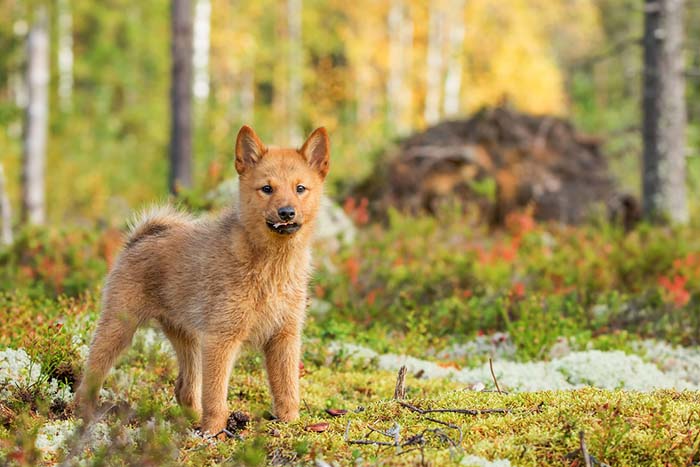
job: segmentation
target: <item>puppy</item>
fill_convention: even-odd
[[[148,320],[158,321],[177,354],[179,369],[175,390],[177,401],[201,416],[202,431],[216,434],[225,428],[228,416],[227,393],[230,371],[241,348],[247,343],[263,350],[275,415],[284,422],[296,419],[299,413],[299,368],[301,339],[311,267],[311,242],[325,179],[329,170],[329,140],[325,128],[315,130],[300,149],[267,148],[250,127],[244,126],[237,135],[235,165],[240,178],[239,205],[214,219],[196,219],[169,207],[156,208],[142,216],[135,224],[105,283],[101,314],[91,345],[85,371],[78,392],[78,409],[88,422],[94,413],[100,388],[119,354],[129,345],[136,329]]]

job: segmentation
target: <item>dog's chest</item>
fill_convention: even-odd
[[[256,346],[261,346],[271,337],[286,326],[296,327],[303,318],[305,308],[308,277],[308,271],[298,269],[283,274],[265,273],[254,275],[249,275],[238,303],[240,307],[240,315],[247,325],[247,336],[246,341]]]

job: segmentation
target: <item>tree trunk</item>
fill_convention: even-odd
[[[443,73],[443,35],[445,15],[438,2],[432,2],[430,8],[428,42],[427,46],[426,75],[426,92],[424,114],[424,119],[427,125],[432,125],[438,122],[440,118],[440,102]]]
[[[6,183],[2,164],[0,164],[0,244],[5,245],[10,245],[13,241],[12,229],[11,220],[12,222],[11,208],[7,191]]]
[[[73,40],[72,15],[69,0],[58,0],[57,4],[58,12],[58,17],[57,46],[58,52],[57,56],[58,76],[58,90],[59,106],[62,111],[69,111],[71,108],[71,104],[73,85]]]
[[[406,84],[406,78],[410,69],[413,38],[413,23],[402,0],[393,0],[390,9],[388,17],[389,52],[389,66],[387,84],[387,117],[389,125],[398,135],[403,135],[409,132],[411,128],[410,117],[410,111],[412,104],[412,94],[410,89]]]
[[[254,67],[251,67],[242,72],[240,88],[240,110],[242,121],[252,124],[254,116],[255,98],[255,80]]]
[[[686,196],[686,171],[685,167],[686,145],[685,131],[686,127],[685,87],[683,53],[683,0],[645,0],[643,101],[643,208],[645,217],[654,221],[668,221],[683,223],[689,221]]]
[[[193,62],[194,72],[193,93],[195,98],[199,100],[207,100],[210,91],[209,70],[209,62],[210,40],[211,0],[196,0],[193,33]]]
[[[191,163],[192,153],[192,63],[193,59],[192,40],[192,11],[190,0],[172,0],[171,9],[172,49],[171,47],[172,58],[171,107],[170,168],[169,185],[171,193],[177,194],[180,188],[190,187],[192,183]]]
[[[303,67],[302,30],[302,0],[287,0],[288,40],[289,53],[288,60],[288,71],[289,75],[288,90],[288,102],[287,109],[289,117],[288,122],[288,129],[289,133],[288,138],[290,144],[299,144],[302,137],[301,130],[299,126],[303,85]]]
[[[449,35],[449,51],[447,61],[447,67],[444,85],[443,104],[443,112],[446,117],[452,117],[458,114],[460,110],[461,87],[462,81],[465,32],[464,16],[465,0],[452,0],[451,5],[451,13]]]
[[[48,17],[46,7],[37,7],[34,20],[27,37],[27,82],[28,100],[25,115],[25,122],[23,140],[22,201],[22,220],[32,224],[39,225],[45,223],[45,174],[46,144],[48,128],[48,86],[50,73],[49,66],[49,50]]]

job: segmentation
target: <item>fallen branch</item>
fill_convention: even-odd
[[[365,439],[353,440],[349,439],[349,431],[351,420],[348,420],[345,431],[344,435],[344,439],[346,443],[350,444],[369,445],[388,446],[399,447],[398,440],[397,438],[394,438],[394,442],[388,442],[380,441]],[[387,436],[391,436],[388,434],[380,431],[370,427],[370,431],[376,431]]]
[[[503,414],[512,412],[510,409],[503,409],[499,408],[495,409],[463,409],[459,408],[435,409],[422,409],[408,403],[399,400],[399,404],[413,411],[421,414],[436,413],[456,413],[470,415],[477,415],[497,413]]]
[[[233,438],[235,437],[234,433],[225,428],[215,434],[210,435],[206,434],[204,435],[205,439],[219,439],[219,435],[223,434],[227,436],[227,438]]]
[[[434,412],[448,412],[454,410],[448,409],[444,409],[424,410],[403,401],[399,401],[399,404],[406,408],[422,415],[423,415],[426,420],[446,426],[459,432],[459,443],[461,443],[463,439],[463,433],[462,429],[458,426],[454,424],[427,416],[424,415]],[[468,409],[453,409],[460,411]],[[456,412],[459,413],[466,413],[464,412]]]

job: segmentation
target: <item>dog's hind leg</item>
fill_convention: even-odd
[[[179,367],[179,374],[176,381],[175,390],[176,398],[179,404],[192,410],[197,416],[201,415],[201,391],[202,383],[201,360],[200,344],[199,340],[195,335],[167,323],[161,320],[161,325],[164,332],[170,341],[176,353]]]
[[[129,345],[138,326],[142,323],[143,319],[135,314],[128,312],[117,311],[108,300],[104,301],[102,312],[90,348],[86,366],[77,395],[77,404],[79,412],[86,421],[92,420],[97,403],[98,395],[107,374],[122,351]]]

